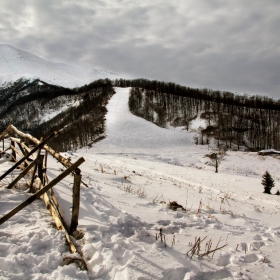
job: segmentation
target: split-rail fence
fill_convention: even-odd
[[[3,141],[3,148],[3,152],[12,149],[12,158],[14,165],[8,170],[0,176],[0,182],[16,168],[21,168],[22,172],[5,187],[8,189],[15,187],[19,180],[29,174],[30,181],[29,186],[30,197],[0,218],[0,225],[37,199],[41,198],[50,212],[56,225],[57,229],[65,231],[66,239],[72,253],[79,253],[81,257],[81,266],[87,269],[86,263],[83,257],[81,250],[76,246],[73,236],[77,229],[79,212],[80,198],[80,184],[87,186],[82,180],[81,170],[78,168],[85,160],[81,156],[75,163],[71,163],[69,159],[67,159],[47,145],[50,140],[58,134],[54,132],[45,138],[38,139],[17,129],[14,125],[9,125],[0,135],[0,142]],[[60,207],[52,188],[70,173],[74,176],[73,189],[73,199],[71,224],[67,226]],[[62,164],[65,169],[57,177],[50,181],[47,175],[47,162],[48,154],[52,155],[56,160]],[[4,145],[5,138],[10,138],[10,144],[8,148]],[[30,144],[33,144],[32,148]]]

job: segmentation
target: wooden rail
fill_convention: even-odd
[[[42,147],[48,141],[58,133],[56,132],[54,132],[51,134],[41,142],[38,143],[36,147],[35,147],[22,158],[7,171],[1,176],[0,177],[0,181],[4,178],[11,172],[15,169],[31,155],[36,151]]]

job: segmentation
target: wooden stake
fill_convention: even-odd
[[[44,170],[44,174],[45,176],[46,175],[47,169],[47,159],[48,153],[45,149],[45,155]],[[44,178],[43,185],[46,185],[46,177],[44,176]]]
[[[12,161],[15,162],[16,162],[16,151],[15,153],[14,149],[12,149]],[[13,141],[11,141],[11,148],[14,147],[15,147],[15,142]]]
[[[36,172],[38,168],[39,159],[41,151],[42,148],[40,147],[37,152],[36,160],[36,164],[34,168],[30,184],[30,189],[29,191],[30,193],[34,191],[35,192],[33,189],[33,185],[35,178]],[[42,142],[43,138],[42,139],[41,137],[40,142]],[[41,181],[42,183],[42,180],[40,176]]]
[[[80,186],[82,175],[80,175],[80,170],[76,170],[76,174],[74,176],[73,195],[72,215],[70,230],[70,234],[71,234],[75,231],[76,231],[78,224],[79,211],[80,203]]]
[[[44,179],[43,174],[43,165],[44,155],[39,154],[38,157],[37,163],[38,169],[38,176],[40,179],[43,184]]]

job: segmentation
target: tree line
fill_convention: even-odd
[[[131,112],[164,128],[168,122],[173,126],[184,126],[189,129],[193,120],[201,116],[206,122],[206,127],[200,130],[200,144],[208,143],[210,138],[215,138],[218,145],[223,144],[230,147],[234,144],[239,145],[244,145],[250,148],[257,149],[271,148],[280,149],[280,101],[263,96],[251,96],[234,94],[230,92],[186,87],[177,84],[145,79],[135,79],[131,80],[121,79],[111,81],[107,79],[99,80],[79,88],[70,89],[51,85],[39,80],[29,81],[21,79],[8,87],[0,89],[0,131],[4,130],[11,122],[20,129],[33,134],[38,137],[45,136],[54,130],[59,130],[61,135],[54,139],[52,145],[62,151],[74,149],[90,144],[103,134],[105,130],[105,124],[106,104],[114,92],[114,87],[131,87],[129,106]],[[48,120],[43,120],[42,115],[51,111],[62,111]],[[68,104],[68,108],[64,108]]]
[[[56,130],[60,133],[49,143],[53,148],[61,151],[74,150],[84,146],[89,145],[102,135],[105,130],[105,125],[106,105],[111,96],[114,94],[113,84],[109,79],[99,80],[79,88],[70,89],[46,84],[40,81],[34,81],[29,84],[25,81],[19,81],[12,86],[1,95],[5,103],[1,102],[0,113],[1,118],[0,129],[2,131],[11,123],[21,130],[29,133],[38,138],[46,136]],[[48,119],[43,119],[44,115],[49,115]],[[54,117],[49,113],[53,113]]]
[[[129,107],[131,112],[162,127],[166,125],[167,122],[174,126],[184,126],[188,129],[193,119],[200,117],[206,120],[206,127],[200,130],[201,135],[200,140],[202,144],[207,143],[211,137],[216,139],[218,145],[223,144],[228,147],[234,145],[243,145],[253,149],[262,149],[271,148],[280,149],[280,101],[268,97],[255,95],[256,96],[239,95],[228,92],[215,91],[210,89],[195,89],[178,85],[173,83],[168,83],[143,79],[131,80],[120,80],[115,81],[115,85],[126,87],[131,87],[129,101]]]

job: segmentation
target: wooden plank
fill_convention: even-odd
[[[20,150],[24,157],[27,153],[22,147],[23,146],[19,145],[21,144],[16,142]],[[25,168],[28,164],[28,160],[25,160]]]
[[[22,158],[24,157],[24,155],[12,145],[10,146],[12,150],[16,153]],[[29,162],[26,158],[25,163],[29,164]]]
[[[58,212],[62,218],[64,220],[65,220],[64,217],[63,213],[60,207],[54,192],[52,188],[49,191],[49,193],[51,197],[52,201],[54,204]],[[45,181],[48,185],[49,181],[48,177],[46,173],[44,173]],[[66,227],[68,232],[69,231],[69,227],[65,222],[65,229]]]
[[[54,150],[50,147],[46,145],[45,144],[43,148],[46,150],[54,157],[59,161],[66,167],[67,167],[71,166],[71,162],[69,161],[65,158],[59,154],[60,153]],[[20,131],[15,127],[12,125],[10,125],[10,130],[14,132],[20,136],[30,140],[37,145],[41,142],[36,138],[30,135],[31,134],[26,134]]]
[[[22,142],[18,145],[21,145],[23,149],[27,151],[28,152],[32,151],[31,150],[25,143],[26,142]],[[33,159],[37,158],[35,157],[34,154],[30,155],[34,158]]]
[[[40,148],[53,137],[58,133],[56,132],[54,132],[47,137],[40,143],[28,153],[20,160],[15,164],[7,171],[0,177],[0,181],[4,178],[25,160],[32,154]]]
[[[10,137],[11,140],[19,144],[23,142],[20,138],[12,137]]]
[[[65,221],[64,216],[62,211],[60,207],[54,192],[52,188],[49,191],[49,193],[51,197],[51,199],[56,208],[56,209],[58,212],[63,221]],[[49,180],[46,173],[44,173],[45,181],[48,185],[49,181]],[[69,227],[66,223],[66,221],[64,225],[64,226],[67,230],[68,233],[69,231]]]
[[[51,188],[55,185],[70,173],[73,171],[81,164],[85,161],[84,158],[79,158],[72,166],[68,168],[58,176],[54,179],[47,185],[36,193],[23,202],[1,218],[0,219],[0,225],[9,219],[21,210],[33,202]]]
[[[19,180],[25,176],[28,172],[36,163],[35,159],[34,161],[33,161],[20,173],[18,177],[13,180],[7,187],[7,189],[11,189]]]
[[[3,140],[9,136],[9,132],[11,128],[10,126],[12,125],[10,125],[6,128],[7,129],[3,131],[0,135],[0,140]]]
[[[61,230],[65,230],[65,226],[64,225],[66,224],[62,217],[56,212],[56,210],[52,204],[46,191],[41,197],[45,203],[47,208],[50,212],[55,222],[58,229]],[[39,177],[37,177],[35,181],[39,189],[40,190],[44,188],[44,187]]]
[[[69,244],[70,250],[73,253],[79,252],[78,251],[76,247],[72,241],[66,228],[66,226],[65,228],[66,223],[62,217],[57,212],[50,199],[46,191],[42,196],[42,200],[43,200],[47,208],[51,214],[56,225],[57,229],[62,230],[66,231],[65,232],[67,243]],[[37,177],[36,180],[36,184],[38,185],[39,189],[43,189],[44,187],[39,177]]]

